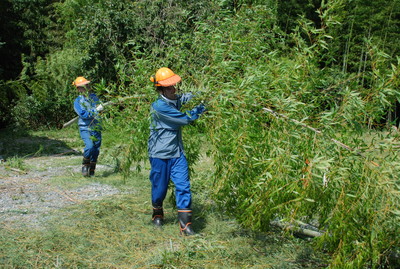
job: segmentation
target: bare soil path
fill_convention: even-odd
[[[74,204],[78,204],[86,200],[100,199],[105,196],[117,194],[121,191],[111,186],[98,183],[89,178],[86,184],[81,185],[77,188],[67,189],[60,184],[52,182],[52,179],[62,176],[66,176],[80,173],[80,156],[61,156],[50,156],[25,159],[23,164],[30,168],[24,170],[8,167],[6,162],[2,162],[0,166],[0,226],[4,225],[7,226],[23,225],[37,227],[53,210]],[[67,165],[59,166],[60,163],[76,163],[76,165]],[[108,169],[106,167],[99,165],[97,170]]]

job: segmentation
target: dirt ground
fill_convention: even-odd
[[[56,176],[67,175],[80,172],[80,156],[62,156],[50,157],[42,157],[25,159],[23,164],[30,168],[23,170],[7,167],[7,162],[1,162],[0,167],[0,226],[10,226],[21,225],[31,227],[40,227],[42,222],[54,210],[70,205],[81,203],[86,200],[100,199],[101,197],[118,194],[120,191],[112,186],[96,183],[88,179],[86,184],[75,189],[66,189],[56,184],[50,184],[50,180]],[[68,165],[55,168],[52,164],[62,162],[75,163],[78,165]],[[104,166],[98,165],[97,170],[107,169]],[[56,162],[53,158],[57,158]]]

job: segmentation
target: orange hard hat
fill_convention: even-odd
[[[91,82],[86,79],[87,78],[82,77],[78,77],[73,81],[72,85],[75,85],[77,87],[85,85],[90,83]]]
[[[172,86],[176,84],[181,81],[181,77],[173,72],[171,69],[164,67],[162,68],[160,68],[156,73],[155,78],[153,75],[150,79],[155,85],[156,86],[161,86],[165,87]]]

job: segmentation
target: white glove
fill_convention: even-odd
[[[97,106],[96,109],[98,112],[102,111],[104,108],[102,104],[101,104]]]

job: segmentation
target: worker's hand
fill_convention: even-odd
[[[197,114],[201,114],[205,112],[206,110],[206,108],[204,104],[202,102],[200,105],[196,106]]]
[[[102,111],[104,108],[102,104],[101,104],[97,106],[96,109],[98,112]]]
[[[194,96],[192,93],[185,93],[181,95],[180,94],[180,99],[182,104],[184,104],[190,101]]]

